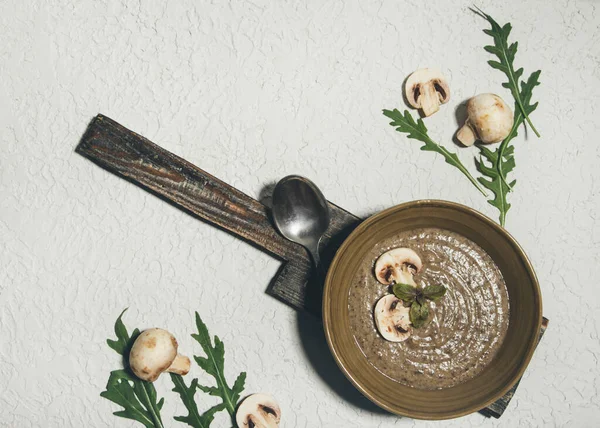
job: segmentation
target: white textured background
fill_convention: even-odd
[[[285,427],[490,426],[599,426],[600,239],[600,151],[600,13],[591,1],[480,2],[480,6],[502,23],[511,21],[520,44],[516,62],[528,72],[542,68],[542,85],[534,92],[541,105],[532,118],[544,138],[516,141],[517,180],[507,227],[524,247],[535,265],[544,296],[544,313],[552,322],[505,416],[497,422],[476,414],[454,421],[431,423],[402,419],[378,411],[352,389],[332,363],[317,324],[263,293],[278,267],[278,262],[236,239],[194,219],[135,186],[102,170],[73,151],[91,118],[100,111],[258,199],[263,187],[292,172],[312,178],[331,200],[361,216],[417,198],[440,198],[464,203],[496,218],[496,212],[464,178],[433,153],[424,153],[389,126],[380,109],[402,107],[401,84],[406,75],[420,66],[438,66],[450,76],[453,100],[427,122],[433,137],[450,146],[456,126],[454,110],[458,102],[479,92],[494,91],[510,101],[510,93],[499,86],[504,77],[485,64],[490,57],[481,48],[491,40],[480,31],[488,25],[458,2],[282,1],[46,1],[0,0],[0,427],[92,427],[134,425],[111,415],[118,407],[100,397],[110,370],[120,367],[117,355],[104,344],[121,309],[131,307],[124,320],[129,327],[163,326],[178,335],[183,353],[198,352],[191,338],[194,311],[199,310],[212,331],[226,342],[226,369],[231,380],[240,370],[248,370],[247,392],[270,391],[282,404]],[[156,383],[160,394],[167,398],[163,416],[169,426],[182,409],[166,378]],[[459,156],[470,165],[474,150],[462,149]],[[227,426],[223,413],[213,425]]]

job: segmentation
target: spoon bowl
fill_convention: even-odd
[[[276,227],[284,237],[305,247],[311,255],[316,266],[320,266],[320,259],[318,249],[321,238],[329,226],[330,220],[330,214],[326,199],[316,185],[305,177],[290,175],[280,180],[274,189],[272,198],[273,202],[273,217]]]

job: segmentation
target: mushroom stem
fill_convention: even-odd
[[[422,89],[423,93],[421,97],[421,108],[425,116],[428,117],[439,111],[440,103],[439,97],[434,85],[422,85]]]
[[[467,122],[463,127],[461,127],[457,133],[456,137],[463,145],[468,146],[472,146],[474,143],[477,137],[475,133],[471,127]]]
[[[166,371],[172,373],[181,375],[185,375],[189,372],[190,368],[190,359],[186,356],[184,356],[178,353],[173,361]]]
[[[416,286],[416,284],[414,280],[413,275],[404,265],[402,268],[397,271],[396,276],[395,283],[401,283]]]

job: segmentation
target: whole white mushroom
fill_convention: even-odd
[[[467,119],[464,125],[457,133],[457,139],[466,146],[472,146],[477,139],[486,144],[498,143],[507,137],[513,125],[513,113],[509,106],[499,96],[489,93],[483,93],[475,96],[468,100],[467,105]]]
[[[172,334],[165,330],[157,328],[153,328],[144,331],[137,337],[131,349],[129,356],[129,361],[130,367],[134,374],[141,379],[146,381],[153,382],[165,371],[182,375],[186,375],[190,369],[190,360],[188,357],[178,354],[178,342]]]

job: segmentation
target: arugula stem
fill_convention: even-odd
[[[420,136],[421,141],[426,141],[433,146],[437,147],[437,151],[444,156],[447,162],[452,165],[459,169],[484,196],[488,196],[487,192],[483,189],[479,183],[471,174],[465,167],[462,163],[453,161],[452,156],[450,156],[454,153],[449,152],[446,148],[440,145],[434,141],[425,133],[421,132],[421,130],[415,127],[410,124],[406,125],[411,128],[412,132]]]
[[[147,383],[142,381],[142,387],[147,405],[147,409],[151,414],[154,421],[155,428],[165,428],[160,417],[160,414],[158,409],[154,407],[153,401],[151,400],[147,390]]]
[[[185,384],[181,375],[171,374],[172,381],[179,390],[181,394],[187,394],[187,389]],[[201,424],[200,416],[196,408],[187,408],[190,413],[190,417],[194,419],[196,423]],[[191,402],[195,402],[193,396],[188,398]]]
[[[131,411],[137,415],[141,421],[145,420],[149,423],[155,423],[147,417],[144,413],[136,409],[135,406],[132,406]],[[116,393],[121,397],[124,402],[128,402],[129,401],[128,397],[124,395],[118,390],[116,390]]]
[[[452,163],[455,167],[459,169],[469,180],[484,196],[488,196],[487,192],[485,191],[477,181],[465,167],[462,163]],[[440,151],[444,153],[447,160],[451,153],[444,147],[438,145]]]
[[[217,384],[222,391],[224,400],[228,411],[232,417],[235,415],[235,404],[231,402],[231,398],[225,389],[227,386],[225,379],[221,375],[220,371],[217,370],[217,374],[218,380]],[[209,356],[215,367],[218,367],[218,364],[214,357],[212,351],[207,353]]]
[[[498,158],[494,166],[498,173],[500,177],[502,182],[507,186],[509,192],[512,192],[512,187],[507,181],[505,177],[501,166],[504,161],[504,152],[510,142],[516,135],[519,124],[516,120],[507,136],[502,142],[498,150]]]
[[[201,415],[199,411],[194,397],[198,386],[198,379],[196,378],[192,380],[189,389],[186,385],[181,375],[171,373],[170,376],[175,387],[172,390],[180,395],[180,397],[188,412],[188,416],[177,416],[173,418],[178,422],[185,423],[194,428],[209,428],[214,418],[214,414],[222,409],[219,405],[211,407]]]
[[[509,192],[512,191],[512,186],[506,181],[501,165],[504,160],[504,152],[513,138],[517,135],[518,128],[523,122],[523,116],[521,112],[516,112],[513,125],[508,135],[502,142],[498,150],[498,158],[496,162],[495,167],[502,181],[508,188]]]
[[[541,135],[534,126],[531,121],[528,115],[525,115],[525,119],[532,130],[538,138],[542,136]],[[524,111],[524,108],[520,99],[520,96],[519,98],[515,97],[515,98],[517,101],[521,110]]]
[[[540,134],[534,126],[526,112],[521,100],[521,96],[518,89],[519,87],[517,79],[515,79],[513,67],[508,58],[506,54],[508,48],[502,41],[502,49],[501,51],[504,59],[509,66],[507,68],[507,74],[512,87],[511,88],[511,92],[515,100],[519,107],[520,113],[525,116],[525,118],[532,130],[538,138],[542,136]],[[522,120],[519,122],[522,123]],[[515,123],[517,122],[515,119]],[[512,128],[511,131],[512,134]]]

